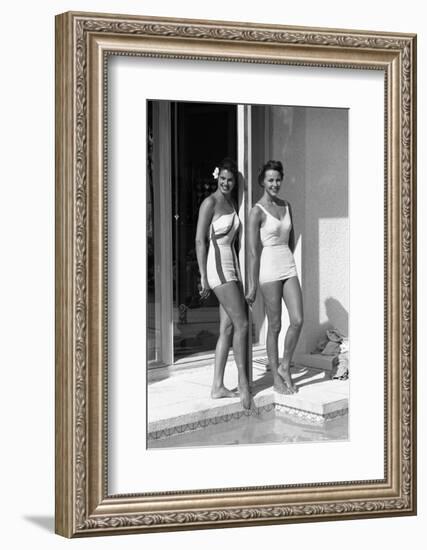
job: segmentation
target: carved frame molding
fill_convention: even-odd
[[[415,417],[416,349],[416,186],[415,129],[416,111],[416,35],[289,27],[229,22],[183,20],[70,12],[56,17],[56,412],[56,532],[67,537],[153,531],[414,514],[416,510],[416,421]],[[385,74],[385,164],[386,170],[385,241],[385,279],[386,373],[385,480],[276,487],[255,487],[133,495],[108,495],[106,477],[107,456],[106,353],[105,225],[106,135],[106,60],[109,55],[130,55],[256,63],[280,63],[307,66],[382,70]]]

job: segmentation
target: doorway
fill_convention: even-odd
[[[218,302],[213,292],[207,300],[201,302],[199,298],[200,280],[195,248],[195,238],[199,207],[204,199],[216,190],[216,182],[212,175],[213,170],[220,160],[225,157],[236,158],[237,148],[237,109],[236,105],[174,102],[171,106],[172,128],[172,175],[171,180],[172,198],[172,265],[173,287],[173,361],[193,359],[214,351],[219,332],[219,323]],[[234,198],[237,207],[237,185]]]
[[[182,364],[196,365],[202,361],[212,360],[219,333],[219,304],[213,292],[207,300],[201,302],[199,298],[200,277],[195,248],[195,237],[199,208],[203,200],[216,190],[216,181],[213,177],[213,170],[225,156],[237,160],[240,175],[233,197],[241,222],[241,241],[238,253],[241,273],[244,281],[246,269],[245,235],[248,212],[260,191],[252,185],[252,142],[259,151],[259,142],[264,143],[264,133],[260,133],[257,123],[252,126],[252,107],[247,105],[159,101],[148,101],[147,110],[148,130],[147,201],[147,347],[149,368]],[[263,354],[265,350],[265,318],[262,298],[259,293],[249,318],[251,329],[248,345],[250,353]]]

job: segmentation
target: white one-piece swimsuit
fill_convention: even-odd
[[[240,281],[241,279],[238,260],[234,245],[235,240],[238,234],[240,223],[238,215],[234,212],[229,214],[223,214],[211,223],[209,235],[210,242],[207,259],[207,277],[210,288],[214,288],[222,284],[232,281]]]
[[[289,211],[289,207],[287,205],[285,215],[280,221],[271,214],[260,204],[256,203],[259,208],[265,212],[266,218],[260,229],[260,237],[263,248],[261,254],[260,262],[259,283],[262,284],[279,280],[283,280],[297,275],[295,260],[293,254],[288,245],[289,237],[292,227],[292,223]]]

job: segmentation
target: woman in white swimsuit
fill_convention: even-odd
[[[235,361],[238,369],[238,383],[240,399],[244,408],[250,408],[250,391],[246,372],[248,323],[237,256],[234,243],[239,231],[240,222],[231,198],[231,193],[237,181],[238,174],[236,164],[230,159],[224,159],[215,171],[218,182],[218,189],[205,199],[200,206],[196,236],[196,249],[201,281],[200,297],[205,300],[212,289],[220,302],[220,332],[215,352],[214,377],[211,392],[211,398],[236,397],[235,393],[224,386],[224,371],[231,343],[233,347]],[[206,240],[209,239],[209,248],[207,252]]]
[[[264,189],[264,193],[259,202],[255,204],[250,213],[248,231],[250,265],[249,270],[249,288],[245,298],[251,307],[255,299],[258,281],[263,295],[268,320],[267,343],[267,354],[274,381],[274,388],[281,393],[294,393],[298,390],[293,383],[290,372],[290,363],[299,338],[303,322],[302,292],[298,278],[293,253],[295,245],[291,206],[287,201],[280,199],[278,195],[283,179],[283,167],[281,162],[270,160],[262,168],[259,175],[259,183]],[[290,324],[285,337],[283,358],[280,365],[278,355],[278,338],[281,328],[282,298],[288,310]],[[260,243],[262,248],[260,254]]]

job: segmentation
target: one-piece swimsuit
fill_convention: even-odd
[[[289,246],[289,237],[292,227],[292,223],[288,205],[286,208],[286,212],[283,218],[279,220],[265,209],[265,207],[259,203],[255,203],[266,215],[265,220],[260,229],[260,237],[263,248],[261,254],[260,262],[259,283],[262,284],[279,280],[284,280],[297,275],[295,260],[292,252]]]

